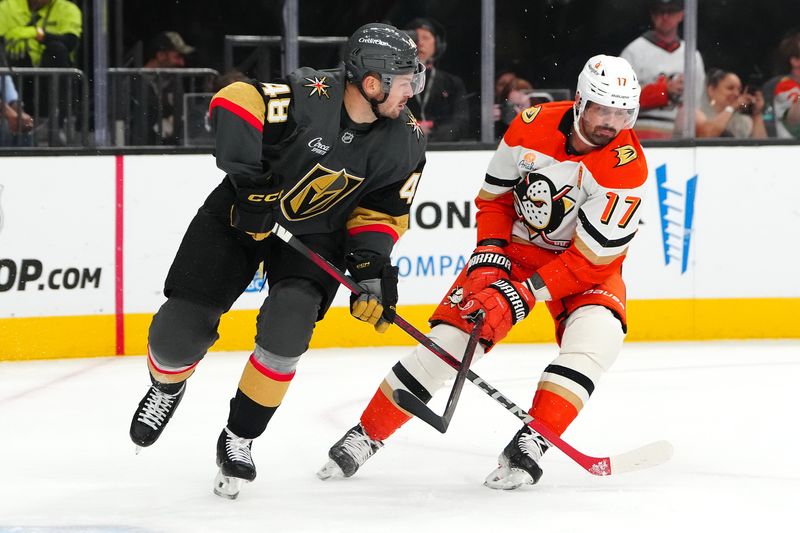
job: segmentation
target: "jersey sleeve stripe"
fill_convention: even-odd
[[[485,183],[496,186],[509,188],[514,186],[516,182],[514,179],[510,180],[506,180],[498,178],[487,173],[485,176]]]
[[[387,234],[396,242],[405,232],[409,226],[409,215],[392,216],[381,212],[362,207],[358,207],[351,213],[347,223],[348,235],[355,235],[366,232],[378,232]]]
[[[348,234],[352,236],[367,232],[375,232],[384,233],[390,236],[395,243],[399,240],[399,236],[397,232],[392,228],[388,226],[380,224],[374,224],[365,226],[355,227],[348,229]]]
[[[263,132],[263,119],[259,120],[255,115],[243,107],[225,98],[217,97],[212,100],[210,105],[209,112],[212,112],[217,107],[225,109],[242,119],[260,132]]]
[[[579,210],[578,217],[585,231],[600,245],[605,248],[614,248],[623,246],[632,240],[635,235],[635,231],[628,235],[619,239],[610,239],[606,237],[596,228],[592,225],[583,210]]]
[[[611,263],[619,257],[627,255],[627,246],[621,253],[605,256],[600,256],[594,253],[591,249],[580,237],[576,232],[573,242],[576,249],[590,262],[595,265],[607,265]]]

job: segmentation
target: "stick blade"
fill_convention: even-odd
[[[599,475],[608,475],[613,472],[615,474],[640,470],[660,465],[670,460],[673,455],[673,447],[668,441],[662,440],[653,442],[641,447],[619,455],[613,456],[609,458],[610,466],[610,471],[606,474]]]
[[[445,433],[449,425],[449,421],[437,415],[423,402],[417,397],[411,393],[403,389],[397,389],[393,391],[393,398],[395,402],[400,407],[431,426],[441,433]]]

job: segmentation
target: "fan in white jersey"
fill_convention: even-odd
[[[662,138],[672,138],[674,131],[677,112],[684,93],[685,43],[678,35],[679,27],[684,17],[684,0],[649,0],[652,29],[644,33],[625,47],[620,55],[629,62],[637,74],[642,85],[640,120],[637,122],[636,131],[641,139]],[[699,102],[704,90],[704,65],[700,53],[696,51],[696,80],[695,89]]]

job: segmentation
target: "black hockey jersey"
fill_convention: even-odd
[[[344,68],[320,71],[308,68],[301,68],[289,74],[286,83],[234,83],[220,90],[212,100],[210,111],[216,132],[215,154],[219,168],[227,172],[227,178],[235,188],[242,186],[252,187],[266,184],[265,175],[271,174],[270,186],[281,192],[280,210],[276,210],[276,219],[296,235],[333,232],[346,229],[351,238],[361,242],[349,248],[364,248],[386,254],[408,227],[409,210],[424,166],[426,141],[413,115],[407,110],[396,119],[381,119],[371,124],[356,124],[349,119],[343,104]]]

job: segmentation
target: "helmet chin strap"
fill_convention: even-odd
[[[593,148],[599,147],[600,145],[591,142],[582,134],[578,118],[577,119],[577,115],[574,119],[573,128],[581,141],[586,144]]]
[[[383,99],[379,101],[373,98],[369,97],[366,93],[363,88],[363,79],[362,82],[358,84],[358,88],[361,94],[364,98],[368,102],[373,113],[377,119],[388,118],[381,114],[378,108],[379,105],[385,102],[388,98],[389,94],[387,93],[383,93]]]

